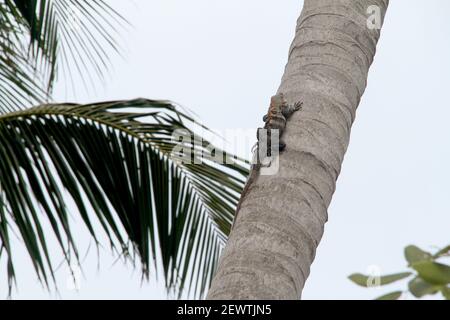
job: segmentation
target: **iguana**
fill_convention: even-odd
[[[257,140],[254,160],[250,169],[250,174],[245,185],[236,209],[235,216],[232,228],[233,228],[242,203],[249,191],[250,187],[258,177],[262,164],[262,159],[259,158],[259,145],[263,142],[267,143],[267,153],[266,157],[271,158],[272,156],[272,150],[278,149],[280,153],[285,150],[286,146],[285,142],[281,138],[286,126],[287,119],[295,112],[301,109],[303,102],[298,102],[292,105],[288,104],[285,99],[283,93],[279,93],[272,97],[268,113],[262,118],[265,123],[264,128],[258,128],[257,133]],[[278,146],[272,146],[271,140],[272,130],[278,130],[279,143]]]

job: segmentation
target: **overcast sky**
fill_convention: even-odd
[[[365,272],[374,265],[386,274],[404,270],[403,248],[411,242],[429,250],[449,244],[450,206],[450,114],[448,99],[450,79],[450,25],[446,9],[450,9],[450,2],[443,0],[393,0],[390,5],[376,56],[369,75],[368,87],[361,102],[353,129],[350,144],[329,212],[329,220],[303,295],[304,299],[369,299],[402,286],[378,290],[361,289],[346,279],[352,272]],[[206,125],[217,130],[231,129],[252,131],[261,125],[261,118],[267,108],[268,99],[277,89],[286,63],[288,50],[303,2],[296,0],[188,0],[109,0],[134,26],[124,34],[125,59],[113,56],[113,68],[109,80],[95,92],[66,92],[64,80],[59,81],[55,93],[58,101],[88,102],[139,97],[171,99],[192,109]],[[101,252],[99,268],[96,253],[92,250],[84,263],[84,276],[79,292],[67,287],[68,271],[63,267],[57,273],[60,297],[74,299],[95,298],[166,299],[165,291],[155,280],[141,285],[139,271],[115,262],[107,250]],[[58,296],[43,291],[24,252],[16,245],[16,260],[18,271],[18,292],[14,292],[13,298],[54,298]],[[89,245],[88,234],[81,227],[78,235],[82,249]],[[0,296],[7,296],[6,282],[0,277]],[[241,155],[249,157],[243,150]]]

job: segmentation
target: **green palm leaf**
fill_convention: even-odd
[[[11,232],[17,233],[23,241],[39,278],[46,284],[50,284],[55,269],[48,248],[44,224],[49,224],[68,263],[79,256],[70,221],[71,210],[67,208],[67,193],[76,205],[80,217],[97,243],[100,229],[106,233],[112,247],[121,255],[132,260],[136,252],[140,258],[143,274],[147,277],[152,270],[163,272],[168,291],[201,296],[208,287],[224,242],[229,232],[235,209],[248,172],[245,162],[224,153],[225,164],[217,164],[207,153],[203,164],[196,164],[209,145],[192,131],[193,120],[170,102],[139,99],[130,101],[118,101],[86,105],[68,104],[45,105],[0,116],[0,244],[2,248],[0,256],[6,260],[11,287],[14,276],[13,249],[10,244]],[[191,163],[183,163],[175,148],[181,143],[171,137],[178,129],[188,134],[189,139],[183,139],[182,146],[191,148]]]
[[[10,112],[19,107],[30,103],[34,101],[41,101],[46,99],[46,90],[44,90],[38,72],[35,67],[35,63],[31,63],[29,57],[27,50],[28,50],[22,35],[25,29],[24,24],[24,20],[16,9],[7,2],[0,1],[0,97],[0,114]]]
[[[110,66],[108,52],[118,52],[119,45],[116,40],[118,31],[126,24],[125,20],[103,0],[0,0],[0,94],[2,98],[0,102],[0,113],[4,113],[33,103],[46,101],[51,93],[58,71],[62,71],[62,75],[69,76],[73,87],[73,74],[78,74],[85,84],[86,88],[94,86],[99,81],[104,79],[104,73]],[[92,77],[93,72],[98,79]]]

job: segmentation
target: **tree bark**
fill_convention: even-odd
[[[279,91],[284,93],[290,103],[304,101],[303,109],[295,113],[288,122],[284,138],[288,148],[280,155],[279,170],[276,175],[259,177],[249,190],[229,239],[208,295],[208,299],[299,299],[304,286],[327,220],[327,209],[330,203],[348,144],[351,128],[360,99],[366,87],[368,71],[374,57],[382,23],[389,0],[305,0],[303,9],[297,25],[295,38],[290,49],[288,61]],[[380,25],[378,29],[370,28],[368,24],[375,4],[379,10]]]

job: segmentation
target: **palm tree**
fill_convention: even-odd
[[[369,67],[373,60],[382,22],[388,6],[388,0],[371,1],[367,0],[352,1],[342,0],[305,0],[304,7],[298,22],[295,38],[291,47],[288,61],[279,91],[284,93],[290,102],[304,101],[303,109],[292,116],[285,134],[286,150],[280,157],[278,174],[270,176],[261,176],[254,182],[241,207],[236,223],[228,241],[208,295],[209,299],[299,299],[304,286],[327,220],[327,210],[335,189],[335,185],[349,141],[350,131],[360,99],[365,89]]]
[[[0,0],[0,162],[0,261],[6,261],[10,291],[15,278],[15,263],[11,239],[14,235],[22,240],[38,277],[49,288],[54,282],[55,262],[48,245],[51,234],[56,240],[67,264],[81,263],[75,236],[71,230],[73,212],[77,213],[97,246],[101,245],[101,234],[105,235],[114,253],[127,260],[140,260],[144,277],[154,272],[163,273],[168,292],[202,296],[208,288],[233,220],[234,211],[248,171],[246,162],[212,146],[198,135],[194,119],[173,102],[142,99],[94,103],[86,105],[45,103],[29,109],[28,105],[49,100],[59,65],[64,70],[71,58],[80,74],[93,65],[101,78],[108,64],[104,44],[115,48],[114,34],[117,23],[124,19],[102,0],[88,1],[69,0],[49,1],[22,1]],[[68,22],[73,12],[77,13],[75,30]],[[66,204],[70,201],[75,205],[75,212]],[[219,156],[223,164],[213,161]]]
[[[227,161],[222,165],[213,162],[211,157],[202,167],[183,163],[173,151],[179,144],[171,138],[181,128],[191,138],[183,141],[196,159],[208,147],[192,129],[193,119],[170,102],[147,100],[105,102],[87,105],[65,104],[46,104],[26,110],[11,107],[20,96],[7,91],[11,85],[32,101],[47,97],[55,77],[58,51],[61,33],[71,46],[70,52],[81,46],[90,62],[103,71],[106,57],[96,50],[89,32],[74,38],[60,30],[62,23],[56,23],[56,8],[40,4],[53,2],[28,1],[29,6],[20,6],[24,1],[5,0],[0,13],[6,17],[0,47],[12,57],[0,67],[8,71],[0,81],[9,85],[0,89],[9,92],[10,101],[4,104],[0,121],[0,239],[11,281],[15,277],[10,238],[13,230],[23,239],[37,273],[44,283],[50,283],[54,271],[42,226],[42,218],[48,221],[68,262],[79,257],[70,227],[64,194],[68,193],[76,205],[81,218],[96,242],[99,231],[91,220],[96,219],[117,253],[133,260],[135,252],[141,260],[144,275],[159,267],[160,259],[168,290],[189,290],[199,297],[206,291],[228,232],[246,171],[243,160]],[[382,21],[389,1],[306,0],[280,88],[290,102],[304,101],[303,109],[291,118],[285,137],[288,147],[280,158],[280,169],[277,175],[260,177],[253,185],[243,204],[209,293],[209,298],[294,299],[300,296],[327,219],[327,211],[348,143],[351,127],[359,101],[365,89],[368,70],[373,59],[380,30],[368,28],[368,9],[375,5]],[[31,76],[18,47],[24,28],[30,33],[36,66],[44,66],[43,77],[49,84],[45,91]],[[102,0],[89,2],[109,12],[113,19],[120,19]],[[60,2],[82,7],[79,0],[67,0]],[[98,10],[81,10],[83,18]],[[10,70],[24,70],[15,79]],[[96,31],[95,19],[87,19]],[[11,32],[17,39],[8,38]]]

